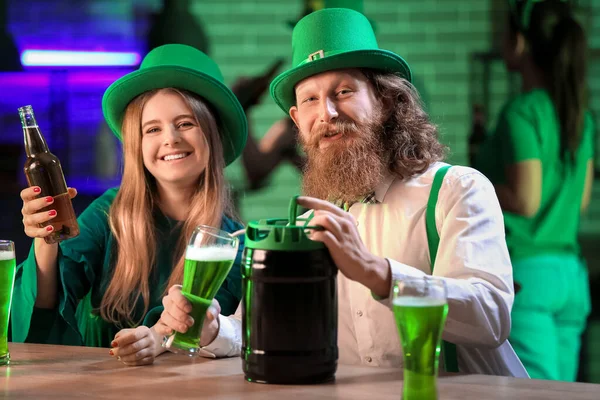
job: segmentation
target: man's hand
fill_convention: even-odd
[[[358,232],[356,219],[350,214],[330,203],[322,200],[303,196],[297,198],[297,203],[306,208],[314,210],[314,215],[309,225],[316,225],[324,227],[324,231],[314,231],[310,233],[310,239],[322,242],[326,245],[337,267],[345,276],[366,286],[376,295],[382,297],[388,297],[391,284],[391,271],[388,261],[371,253],[364,244]]]

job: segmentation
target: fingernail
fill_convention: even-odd
[[[53,200],[54,200],[52,196],[47,196],[45,199],[45,201],[49,203],[53,202]]]
[[[111,347],[118,347],[118,343],[116,341],[112,341],[111,343]]]
[[[215,307],[211,306],[210,306],[207,311],[212,316],[217,315],[217,309]]]
[[[56,210],[50,210],[48,213],[49,216],[53,217],[57,215],[57,214]]]
[[[193,326],[194,322],[194,319],[190,317],[190,318],[187,319],[187,323],[190,327]]]
[[[37,187],[34,187],[33,189],[34,193],[39,193],[41,192],[41,188]]]
[[[49,225],[45,228],[47,229],[45,230],[49,232],[54,230],[52,229],[54,229],[52,225]]]
[[[109,355],[111,356],[114,356],[114,353],[112,349],[109,351]]]

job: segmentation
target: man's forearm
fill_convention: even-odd
[[[392,278],[391,269],[388,260],[382,257],[374,256],[373,260],[367,265],[365,276],[361,283],[370,289],[372,293],[381,298],[385,298],[389,297]]]

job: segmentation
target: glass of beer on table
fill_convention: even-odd
[[[173,353],[195,356],[200,352],[200,338],[203,324],[207,311],[215,296],[228,274],[236,258],[239,243],[239,239],[224,231],[210,226],[200,225],[193,232],[186,250],[182,288],[182,293],[191,304],[192,308],[190,315],[195,323],[184,333],[177,332],[166,338],[163,346]]]
[[[420,278],[413,278],[394,281],[393,287],[393,310],[402,345],[404,365],[403,384],[403,400],[438,400],[437,379],[441,339],[448,309],[446,288],[443,281],[429,276]]]
[[[0,240],[0,365],[5,365],[9,364],[10,356],[8,346],[8,327],[16,266],[14,244],[12,241],[4,240]]]

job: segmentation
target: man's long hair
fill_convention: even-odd
[[[409,178],[426,171],[431,164],[444,159],[446,152],[446,147],[439,142],[437,128],[430,120],[423,108],[418,94],[412,85],[406,80],[394,74],[368,69],[362,69],[363,74],[368,78],[375,90],[375,96],[382,101],[384,109],[383,113],[390,116],[384,122],[383,136],[383,143],[387,152],[390,172],[401,179]]]

